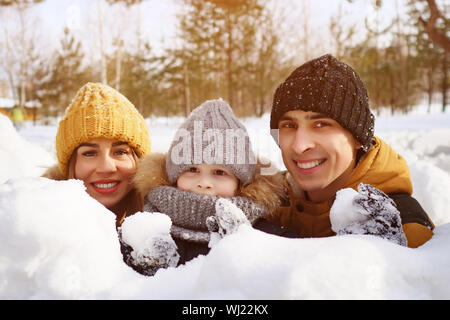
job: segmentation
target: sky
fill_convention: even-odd
[[[122,4],[112,5],[108,5],[106,1],[78,0],[47,0],[37,5],[34,10],[34,15],[40,19],[53,34],[57,39],[60,35],[65,25],[75,32],[79,32],[81,37],[88,36],[84,33],[97,32],[98,28],[96,24],[99,16],[98,11],[100,7],[106,28],[104,34],[116,34],[120,31],[125,32],[135,32],[139,24],[139,16],[140,14],[141,29],[143,34],[157,47],[164,39],[173,37],[175,33],[176,15],[177,6],[174,0],[148,0],[143,2],[140,6],[132,7],[128,9]],[[119,16],[120,22],[120,26],[113,21]]]
[[[76,38],[80,39],[90,64],[97,64],[101,46],[99,39],[99,9],[103,20],[104,47],[107,52],[112,48],[112,39],[119,36],[124,40],[125,46],[136,46],[136,33],[140,32],[143,39],[148,40],[156,54],[163,54],[164,48],[177,46],[177,15],[182,9],[182,0],[145,0],[138,6],[133,6],[127,9],[123,4],[108,5],[105,0],[46,0],[31,7],[27,15],[26,24],[38,36],[39,46],[45,55],[59,48],[60,40],[65,26],[69,27]],[[299,63],[311,58],[327,53],[332,53],[333,39],[331,39],[328,32],[330,17],[336,16],[340,7],[342,11],[342,24],[357,24],[357,34],[354,38],[362,37],[365,29],[364,21],[366,17],[372,25],[375,20],[375,11],[372,4],[373,0],[355,0],[351,3],[347,0],[268,0],[268,6],[273,13],[275,17],[283,17],[279,26],[283,44],[287,48],[296,48],[298,43],[304,39],[304,22],[307,18],[309,31],[308,44],[308,56],[299,53]],[[400,12],[404,12],[404,0],[385,0],[379,15],[381,26],[388,25],[399,8]],[[4,21],[11,30],[10,34],[18,25],[18,17],[2,7],[0,13],[0,43],[4,32]],[[0,65],[0,79],[6,77]],[[290,51],[286,55],[293,55]]]
[[[45,0],[33,8],[33,15],[39,19],[44,25],[45,32],[54,39],[58,39],[62,32],[63,27],[67,26],[76,32],[80,32],[83,38],[88,33],[97,32],[98,27],[94,24],[98,19],[98,12],[99,4],[105,20],[105,25],[111,30],[103,30],[111,34],[122,32],[134,32],[138,27],[140,14],[141,29],[144,36],[150,40],[154,47],[166,46],[171,44],[175,39],[177,20],[176,15],[182,5],[182,0],[144,0],[139,9],[135,7],[127,10],[121,5],[108,6],[105,1],[94,0]],[[328,29],[330,16],[336,15],[341,4],[344,21],[357,23],[363,28],[364,17],[368,17],[370,22],[375,20],[375,14],[370,0],[354,0],[351,4],[346,0],[308,0],[304,1],[296,0],[269,0],[269,6],[274,13],[284,12],[286,29],[290,30],[298,28],[300,32],[303,27],[302,22],[307,15],[312,35],[320,34],[323,29]],[[402,0],[384,1],[380,15],[381,25],[387,25],[396,11],[396,3],[402,11]],[[125,22],[120,24],[125,26],[124,30],[120,30],[114,23],[118,16]],[[294,36],[286,31],[286,42]]]

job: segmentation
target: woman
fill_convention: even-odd
[[[98,83],[86,83],[77,93],[74,99],[66,110],[64,118],[59,123],[56,139],[56,151],[59,164],[49,169],[43,176],[49,178],[57,180],[78,179],[83,181],[88,194],[116,214],[116,225],[120,226],[125,217],[142,210],[143,203],[142,198],[134,188],[132,182],[136,170],[137,160],[150,152],[150,138],[147,124],[142,116],[128,99],[112,88],[104,84]]]

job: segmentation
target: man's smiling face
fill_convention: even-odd
[[[356,152],[361,146],[348,130],[344,129],[338,122],[320,113],[298,110],[286,112],[278,121],[279,135],[279,142],[284,163],[286,167],[300,187],[304,190],[312,201],[324,201],[335,195],[336,191],[343,187],[350,176],[355,165]]]

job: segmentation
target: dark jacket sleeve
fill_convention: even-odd
[[[253,227],[258,230],[263,231],[263,232],[275,235],[288,238],[299,238],[299,235],[293,231],[285,227],[271,221],[267,220],[263,218],[260,218],[254,222]]]
[[[389,197],[394,201],[401,216],[402,224],[411,223],[417,223],[425,226],[432,230],[434,229],[434,225],[432,221],[416,199],[405,193],[400,193],[398,194],[389,194]]]
[[[208,246],[208,243],[190,241],[174,238],[174,240],[177,246],[177,251],[180,256],[178,263],[180,265],[185,263],[195,258],[200,255],[205,255],[209,253],[210,249]]]

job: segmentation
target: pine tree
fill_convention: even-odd
[[[181,44],[175,49],[168,51],[164,71],[166,77],[177,97],[173,97],[173,101],[178,104],[186,115],[196,106],[205,100],[221,97],[227,100],[239,115],[260,114],[266,110],[270,100],[269,95],[274,90],[275,82],[279,82],[279,70],[282,69],[278,47],[279,39],[269,12],[265,9],[263,0],[210,0],[206,1],[194,0],[183,0],[184,6],[184,11],[180,18],[179,38]]]
[[[425,26],[422,22],[422,18],[429,14],[429,7],[424,3],[420,3],[410,0],[408,3],[408,14],[410,18],[411,27],[414,31],[410,36],[415,44],[415,62],[418,67],[418,73],[423,74],[422,89],[427,95],[428,99],[428,109],[429,111],[434,93],[440,91],[442,98],[442,110],[444,113],[447,103],[447,93],[449,84],[448,75],[449,53],[446,53],[444,49],[433,42],[426,30]],[[449,27],[449,19],[444,17],[436,26],[437,31],[444,33]]]
[[[55,52],[54,58],[50,61],[49,75],[45,81],[41,84],[41,92],[40,97],[43,101],[47,109],[46,111],[49,116],[58,116],[62,115],[64,111],[69,104],[79,88],[89,80],[89,69],[83,66],[84,53],[82,52],[81,43],[77,41],[69,29],[65,27],[61,44],[61,48]]]
[[[153,54],[151,47],[149,43],[144,43],[142,48],[136,48],[135,52],[123,52],[122,65],[123,63],[120,88],[121,93],[125,95],[136,107],[142,114],[146,117],[153,113],[157,113],[157,109],[162,105],[160,90],[160,80],[158,72],[158,67],[160,64],[160,59]]]

